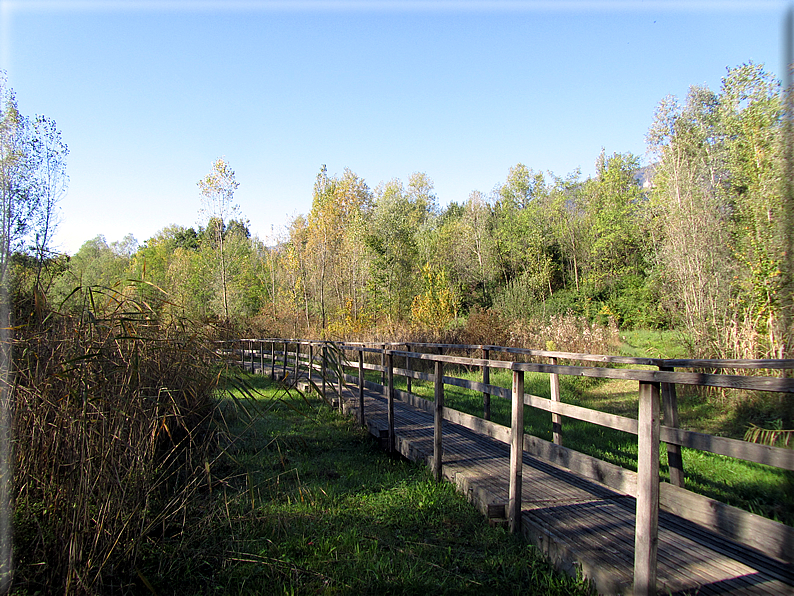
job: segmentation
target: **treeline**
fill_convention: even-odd
[[[142,280],[136,292],[166,292],[174,315],[202,319],[245,320],[264,334],[350,338],[378,330],[384,335],[412,326],[436,333],[462,325],[470,313],[494,312],[504,320],[531,320],[565,313],[626,328],[682,329],[695,356],[744,357],[784,357],[790,340],[791,274],[784,257],[789,236],[783,215],[788,198],[784,183],[784,104],[779,83],[759,65],[750,63],[728,71],[718,91],[693,86],[682,103],[670,96],[660,102],[647,137],[651,166],[641,167],[638,155],[601,152],[594,176],[585,178],[577,171],[562,177],[518,164],[489,192],[473,191],[466,200],[440,207],[431,179],[421,173],[371,186],[349,169],[331,176],[323,166],[315,181],[311,211],[292,220],[277,240],[251,237],[246,220],[233,210],[234,172],[220,159],[200,188],[205,201],[205,226],[193,227],[170,226],[136,248],[132,239],[109,245],[100,237],[86,243],[75,256],[52,267],[48,293],[52,300],[64,300],[75,285],[110,285],[123,278]]]

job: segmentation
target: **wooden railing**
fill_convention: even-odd
[[[298,376],[303,369],[320,372],[323,394],[331,381],[339,393],[347,380],[357,381],[360,419],[364,424],[364,387],[382,391],[387,395],[389,450],[394,451],[394,397],[434,413],[433,475],[441,479],[442,419],[451,421],[510,445],[508,521],[511,531],[519,531],[521,519],[522,452],[537,456],[636,497],[634,584],[635,594],[656,594],[656,567],[659,506],[791,565],[794,557],[794,529],[685,490],[685,477],[680,451],[681,446],[794,471],[794,450],[779,448],[685,430],[678,427],[676,385],[687,385],[794,394],[794,379],[759,375],[733,375],[710,372],[676,372],[676,367],[709,370],[739,369],[794,370],[794,360],[698,360],[635,358],[547,351],[487,345],[364,343],[336,343],[273,338],[239,340],[243,362],[254,370],[257,358],[264,374],[266,348],[272,378],[280,367],[281,377]],[[560,400],[559,375],[631,380],[639,383],[639,408],[637,420],[565,403]],[[637,473],[564,447],[562,416],[638,435]],[[482,418],[444,407],[444,385],[452,385],[483,393]],[[524,434],[523,405],[547,411],[552,415],[552,443]],[[550,399],[524,393],[524,374],[530,372],[549,374]],[[511,428],[490,422],[490,402],[492,395],[511,400]],[[357,353],[357,378],[346,375],[338,365],[332,379],[327,368],[329,349],[343,357],[345,367],[352,366],[346,355]],[[447,365],[481,369],[482,383],[443,375]],[[411,394],[411,379],[434,382],[434,403]],[[666,442],[671,484],[659,482],[659,442]],[[512,370],[512,390],[490,384],[490,369]],[[381,371],[381,384],[365,382],[364,370]],[[394,375],[406,378],[407,392],[394,388]],[[600,366],[562,365],[560,361],[596,362]],[[651,369],[610,368],[615,364],[655,367]],[[451,351],[477,353],[481,358],[451,355]],[[433,373],[416,370],[420,362],[433,369]],[[512,356],[513,360],[493,359],[494,353]],[[516,358],[543,360],[548,362],[525,362]],[[403,368],[395,367],[395,359],[402,359]]]

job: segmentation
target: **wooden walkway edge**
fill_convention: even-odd
[[[521,529],[527,540],[539,547],[556,567],[569,573],[583,572],[601,594],[633,594],[633,583],[636,499],[630,495],[531,455],[525,451],[523,455]],[[724,537],[671,513],[662,511],[659,515],[657,589],[658,594],[733,594],[794,595],[794,571],[791,564]],[[442,477],[452,483],[493,523],[507,523],[509,497],[510,445],[444,419],[443,438]],[[434,420],[431,401],[397,391],[394,402],[394,448],[406,458],[433,466]],[[367,382],[364,397],[365,422],[369,432],[380,439],[383,446],[388,448],[389,428],[387,400],[382,386]],[[345,374],[348,385],[344,387],[342,409],[359,417],[358,378]]]

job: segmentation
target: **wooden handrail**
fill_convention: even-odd
[[[328,340],[305,340],[277,338],[242,340],[240,341],[283,342],[308,344],[333,343],[339,345],[345,345],[357,348],[371,346],[418,346],[430,348],[481,350],[549,358],[619,364],[629,364],[651,366],[663,366],[679,368],[742,369],[764,369],[777,370],[794,369],[794,359],[674,359],[618,356],[542,350],[483,344],[454,344],[407,342],[335,342]],[[375,348],[366,351],[380,352],[383,350]]]

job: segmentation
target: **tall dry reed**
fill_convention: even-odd
[[[17,331],[14,341],[13,431],[14,473],[14,541],[15,573],[11,586],[32,592],[73,594],[122,593],[141,587],[142,578],[135,571],[143,539],[179,521],[190,494],[200,483],[212,436],[206,423],[211,414],[214,379],[210,352],[203,337],[177,321],[160,324],[157,309],[114,289],[79,289],[71,299],[79,302],[72,314],[42,313]]]

